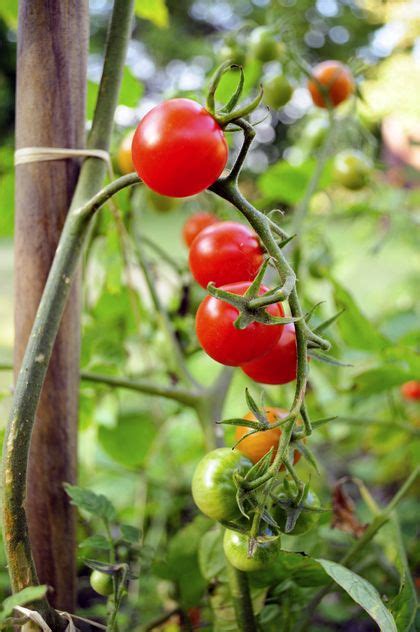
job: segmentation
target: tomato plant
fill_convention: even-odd
[[[327,108],[330,102],[332,107],[336,107],[342,102],[349,98],[355,89],[354,80],[349,69],[339,61],[329,60],[316,65],[311,73],[313,78],[308,81],[308,88],[315,104],[320,107]],[[322,88],[324,89],[326,94],[323,94]]]
[[[275,38],[271,29],[267,27],[258,27],[253,30],[250,36],[249,42],[251,54],[258,60],[265,63],[277,59],[280,53],[281,47]]]
[[[293,91],[289,80],[283,74],[275,75],[264,84],[264,100],[268,106],[274,109],[278,109],[282,107],[290,100]]]
[[[272,459],[274,459],[282,432],[281,426],[275,428],[257,432],[244,439],[237,445],[237,449],[250,459],[253,463],[257,462],[273,447],[273,454]],[[273,424],[277,422],[287,415],[287,411],[282,409],[271,407],[267,407],[265,410],[266,417],[269,424]],[[237,426],[235,430],[235,439],[238,441],[248,433],[251,429],[245,426]],[[256,421],[255,415],[251,412],[247,412],[243,419],[252,421]],[[298,462],[301,456],[299,450],[294,450],[294,464]]]
[[[228,150],[223,131],[212,115],[196,102],[186,98],[179,98],[166,101],[154,107],[140,122],[135,132],[132,145],[132,153],[133,163],[140,178],[153,190],[162,195],[173,197],[184,197],[193,195],[202,191],[212,184],[221,174],[227,162]]]
[[[271,514],[277,524],[282,532],[288,535],[301,535],[311,530],[318,522],[321,514],[318,510],[321,506],[319,499],[313,490],[309,489],[303,499],[300,503],[295,500],[297,493],[296,485],[289,484],[288,489],[282,487],[275,492],[275,500],[271,509]]]
[[[258,571],[268,569],[272,566],[279,556],[281,543],[280,537],[269,535],[260,537],[257,541],[253,556],[249,555],[249,538],[247,535],[234,530],[226,529],[223,540],[223,546],[226,557],[233,566],[239,570],[246,572]]]
[[[236,500],[236,488],[233,477],[235,472],[244,475],[252,464],[249,460],[238,451],[227,448],[219,448],[205,455],[196,467],[192,481],[192,493],[195,503],[203,513],[214,520],[223,521],[233,520],[242,517]]]
[[[189,263],[190,269],[195,279],[205,289],[210,281],[217,286],[243,281],[250,281],[254,279],[263,261],[263,251],[255,232],[247,226],[234,222],[220,222],[201,231],[191,245],[189,255]]]
[[[202,230],[214,224],[219,221],[217,217],[211,213],[206,212],[202,211],[202,212],[195,213],[187,219],[183,226],[182,233],[183,239],[185,244],[190,247],[195,238]]]
[[[294,323],[285,324],[281,337],[268,353],[248,363],[242,365],[241,368],[248,376],[256,382],[267,384],[286,384],[296,379],[297,356],[296,347],[296,337]]]
[[[277,341],[283,332],[283,325],[269,325],[258,322],[252,322],[244,329],[237,329],[234,324],[240,314],[237,308],[222,300],[209,295],[201,303],[196,315],[196,331],[199,342],[206,353],[216,361],[229,366],[238,366],[267,352]],[[242,296],[250,286],[249,282],[227,284],[220,289]],[[281,304],[271,304],[265,310],[274,317],[282,317],[284,313]],[[262,285],[259,293],[263,294],[268,289]]]

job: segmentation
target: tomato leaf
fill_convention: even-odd
[[[308,160],[298,166],[292,165],[286,161],[282,160],[267,168],[258,180],[258,185],[266,203],[270,203],[283,202],[289,204],[296,204],[302,199],[316,166],[316,160]],[[329,166],[327,166],[320,181],[320,189],[328,184],[331,179]]]
[[[93,535],[89,537],[82,541],[79,545],[80,548],[94,548],[104,550],[110,550],[111,546],[109,541],[103,535],[97,534],[98,535]]]
[[[22,606],[42,598],[47,594],[47,585],[41,585],[39,586],[31,586],[27,587],[7,598],[3,602],[3,606],[0,615],[0,621],[2,621],[10,615],[12,614],[14,608],[18,606]]]
[[[131,544],[135,544],[139,542],[141,535],[141,530],[136,527],[130,525],[122,524],[120,527],[122,539],[126,542]]]
[[[223,532],[218,526],[217,527],[207,532],[201,539],[198,552],[198,555],[200,570],[204,578],[209,581],[218,576],[225,569],[225,560],[222,543],[223,537]]]
[[[117,424],[113,427],[100,426],[98,430],[98,440],[102,447],[111,458],[118,463],[126,467],[136,469],[144,466],[147,456],[156,436],[157,430],[153,420],[147,412],[137,411],[127,411],[119,414]]]
[[[330,577],[357,603],[364,609],[377,624],[382,632],[397,632],[397,627],[394,619],[390,611],[385,607],[377,590],[369,582],[352,571],[335,562],[323,559],[316,560]]]
[[[82,488],[65,483],[64,487],[68,495],[70,496],[72,504],[78,507],[78,509],[83,510],[99,518],[109,521],[114,520],[116,516],[116,510],[110,501],[103,494],[97,494],[90,490]]]
[[[160,28],[167,28],[169,24],[169,15],[165,0],[136,0],[134,10],[137,17],[151,21],[155,25]]]
[[[355,376],[353,390],[356,395],[362,398],[377,394],[402,384],[416,377],[414,374],[399,367],[394,365],[383,366],[367,370]]]

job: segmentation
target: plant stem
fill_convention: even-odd
[[[226,563],[228,574],[228,581],[236,616],[236,621],[238,632],[257,632],[257,628],[255,620],[251,598],[249,589],[248,578],[246,574],[232,566],[227,559]]]
[[[389,503],[381,512],[377,514],[373,521],[368,527],[360,539],[355,542],[344,556],[340,559],[339,563],[344,566],[350,566],[357,556],[363,549],[373,538],[381,528],[389,519],[392,512],[409,490],[411,486],[419,475],[420,471],[420,467],[417,467],[407,479],[402,486]],[[322,600],[330,591],[334,584],[332,579],[328,584],[321,589],[312,599],[305,610],[307,614],[294,630],[294,632],[303,632],[308,629],[308,624],[316,608]]]
[[[203,390],[201,394],[196,400],[195,409],[205,437],[207,451],[218,447],[224,446],[224,433],[222,427],[216,423],[221,419],[224,402],[233,377],[233,369],[230,367],[224,367],[212,385],[208,388]]]
[[[88,226],[96,211],[116,192],[140,181],[134,173],[115,181],[106,187],[80,208],[75,208],[68,214],[38,310],[17,380],[4,444],[3,467],[3,517],[4,539],[9,572],[13,591],[17,592],[30,585],[39,585],[30,549],[25,509],[26,479],[29,445],[37,407],[55,339],[83,246]],[[45,599],[36,609],[49,620],[53,618],[56,631],[61,629],[54,617],[58,616]]]
[[[129,379],[122,377],[117,377],[81,371],[81,379],[85,381],[108,385],[112,387],[131,390],[150,395],[158,396],[177,401],[187,406],[194,407],[200,394],[192,390],[184,389],[177,386],[167,386],[155,383],[142,379]]]

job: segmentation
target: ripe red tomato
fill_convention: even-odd
[[[402,385],[401,392],[404,398],[408,400],[412,400],[416,401],[420,400],[420,381],[412,380]]]
[[[233,325],[238,316],[238,310],[228,303],[212,296],[207,296],[199,306],[196,316],[196,330],[199,341],[205,352],[211,357],[222,364],[230,366],[238,366],[268,352],[270,348],[274,346],[283,331],[283,325],[268,325],[254,321],[244,329],[240,330]],[[242,296],[251,284],[246,282],[224,285],[222,289]],[[266,309],[272,316],[282,317],[284,313],[281,303],[268,305]],[[261,286],[260,295],[267,291],[266,286]]]
[[[203,230],[194,240],[190,247],[189,260],[190,269],[195,279],[202,287],[206,288],[209,282],[214,282],[216,286],[243,281],[249,281],[254,279],[263,261],[263,251],[256,234],[253,230],[246,226],[236,222],[220,222]]]
[[[222,129],[210,113],[199,104],[189,99],[177,98],[163,102],[152,109],[140,122],[135,132],[132,147],[133,163],[140,178],[152,189],[158,193],[171,197],[186,197],[201,192],[214,182],[221,174],[227,162],[228,148]]]
[[[353,77],[348,67],[340,62],[332,60],[328,60],[317,65],[313,70],[312,76],[322,85],[327,89],[329,98],[331,105],[335,107],[348,98],[354,91],[355,86]],[[322,94],[316,81],[308,80],[308,87],[314,103],[318,106],[324,108],[328,107],[323,94]]]
[[[198,212],[189,217],[184,224],[182,232],[183,238],[186,245],[190,247],[196,236],[203,230],[209,226],[219,221],[217,217],[211,213],[205,212]]]
[[[280,338],[271,350],[267,354],[241,366],[241,369],[251,378],[256,382],[267,384],[279,385],[288,383],[296,379],[297,357],[295,328],[292,322],[284,326],[283,332]]]
[[[257,432],[243,440],[238,444],[236,449],[249,458],[253,463],[257,463],[273,446],[273,455],[272,460],[274,460],[282,430],[279,426],[269,430]],[[272,424],[285,417],[289,412],[282,409],[271,407],[265,409],[268,422]],[[235,436],[236,442],[252,430],[246,426],[236,426]],[[257,421],[253,413],[249,411],[243,418],[251,421]],[[300,451],[294,450],[294,465],[298,462],[301,456]]]

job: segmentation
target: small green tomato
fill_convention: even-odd
[[[106,573],[94,569],[90,577],[90,584],[94,591],[103,596],[110,596],[113,592],[113,583],[112,576]]]

